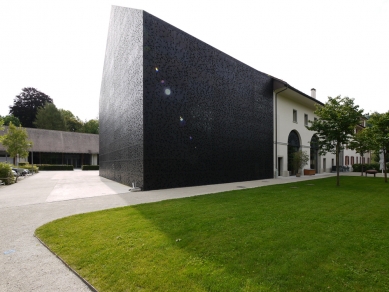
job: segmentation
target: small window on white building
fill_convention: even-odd
[[[293,108],[293,122],[297,123],[297,110],[294,110]]]
[[[308,126],[308,115],[306,114],[304,114],[304,122],[305,126]]]
[[[317,121],[317,119],[318,118],[314,117],[314,121]]]

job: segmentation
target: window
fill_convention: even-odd
[[[349,165],[349,156],[345,156],[345,165]]]
[[[358,155],[356,158],[356,164],[358,164]]]
[[[314,121],[317,121],[317,118],[315,116]]]
[[[351,165],[355,164],[354,163],[354,156],[351,156]]]
[[[297,110],[293,110],[293,122],[297,123]]]
[[[306,114],[304,114],[304,122],[305,126],[308,126],[308,115]]]

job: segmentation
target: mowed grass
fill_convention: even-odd
[[[379,178],[353,177],[341,177],[341,187],[335,187],[335,177],[324,179],[227,192],[120,208],[68,217],[46,224],[36,230],[36,235],[73,268],[100,291],[354,291],[389,291],[389,186]]]

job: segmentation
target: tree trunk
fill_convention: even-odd
[[[339,181],[339,148],[340,150],[339,142],[337,142],[336,149],[336,160],[337,176],[337,186],[341,185],[340,184]]]

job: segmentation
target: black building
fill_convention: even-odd
[[[271,76],[256,70],[144,11],[112,6],[100,98],[100,175],[127,185],[135,182],[144,190],[212,184],[269,178],[273,177],[273,80]]]

